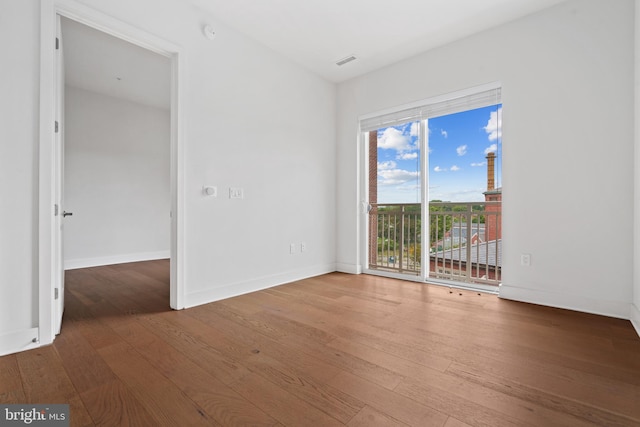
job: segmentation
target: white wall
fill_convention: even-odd
[[[0,35],[6,40],[20,40],[20,43],[7,43],[5,53],[0,70],[0,124],[3,132],[0,141],[0,353],[14,332],[25,331],[37,326],[38,316],[37,283],[38,279],[37,216],[37,169],[38,162],[37,149],[39,106],[38,77],[39,55],[39,2],[14,0],[3,3],[0,18]],[[22,349],[30,343],[26,338],[17,345]]]
[[[503,86],[503,232],[504,244],[502,297],[628,318],[632,295],[633,227],[633,1],[580,0],[571,1],[341,84],[338,93],[338,266],[347,272],[360,269],[359,222],[364,217],[357,212],[359,198],[357,132],[358,116],[430,97],[499,80]],[[531,253],[531,267],[520,267],[520,253]]]
[[[336,146],[335,141],[336,87],[258,44],[224,26],[214,18],[178,0],[112,0],[82,0],[84,4],[181,47],[185,55],[184,144],[185,169],[184,196],[184,281],[187,305],[194,305],[335,269],[335,232]],[[0,161],[3,188],[0,232],[2,249],[0,276],[0,352],[23,350],[22,344],[8,345],[3,336],[12,331],[27,331],[38,325],[37,230],[39,38],[39,2],[13,0],[3,3],[0,32],[8,40],[21,40],[6,47],[2,63],[2,91],[3,133]],[[244,188],[244,200],[231,200],[224,196],[231,186]],[[203,23],[211,23],[217,30],[216,40],[210,41],[201,32]],[[203,197],[201,189],[204,184],[218,186],[218,198]],[[307,243],[307,252],[289,255],[289,243]]]
[[[66,218],[64,228],[65,269],[169,257],[170,237],[170,110],[160,109],[68,86],[65,92],[65,209],[74,215]],[[167,91],[171,82],[167,81]]]
[[[635,103],[634,114],[636,118],[635,122],[634,167],[634,254],[633,262],[634,272],[634,277],[633,304],[631,310],[631,319],[639,335],[640,335],[640,215],[639,217],[640,209],[640,120],[636,119],[640,109],[640,0],[635,0],[635,40],[634,53],[635,65],[634,69],[635,73]]]

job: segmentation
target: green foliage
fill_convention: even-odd
[[[377,248],[378,256],[388,262],[397,262],[402,247],[404,252],[403,257],[404,262],[410,261],[412,263],[419,262],[421,254],[421,205],[415,205],[393,206],[379,206],[377,209]]]

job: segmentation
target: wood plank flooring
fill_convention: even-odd
[[[0,403],[70,403],[72,425],[227,426],[595,426],[640,426],[640,340],[628,321],[502,300],[495,296],[370,276],[333,273],[182,311],[169,310],[168,260],[67,271],[66,306],[62,331],[53,345],[0,358]]]

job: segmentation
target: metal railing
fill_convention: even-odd
[[[428,269],[430,278],[449,280],[466,283],[474,283],[496,285],[501,281],[502,240],[501,235],[501,202],[471,202],[467,203],[431,202],[429,206],[429,240]],[[422,246],[422,213],[420,204],[376,204],[371,206],[369,213],[369,268],[372,269],[418,275],[422,274],[421,256]]]
[[[466,283],[499,284],[501,280],[502,241],[501,234],[501,202],[460,203],[442,202],[431,202],[429,206],[430,226],[430,262],[429,277],[439,279],[451,280]]]
[[[369,227],[370,236],[369,243],[369,263],[371,268],[419,275],[421,270],[421,204],[376,204],[371,205]]]

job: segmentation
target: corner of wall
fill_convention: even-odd
[[[338,263],[336,267],[336,271],[338,272],[350,274],[361,274],[362,272],[362,266],[358,264],[354,264]]]
[[[640,308],[634,304],[631,304],[631,309],[630,320],[638,335],[640,338]]]

